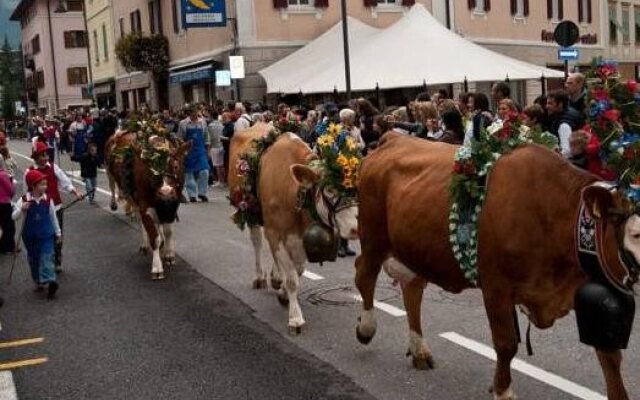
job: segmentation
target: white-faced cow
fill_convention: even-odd
[[[304,271],[304,265],[307,260],[302,241],[303,234],[312,221],[307,211],[299,209],[298,194],[301,189],[311,190],[318,215],[326,225],[334,227],[335,233],[346,239],[353,239],[357,237],[357,205],[349,199],[340,198],[330,189],[319,184],[320,173],[305,164],[313,157],[311,149],[296,134],[284,133],[263,153],[260,163],[260,172],[257,190],[262,213],[264,235],[268,242],[274,261],[271,276],[272,285],[278,292],[278,298],[284,305],[288,300],[289,308],[288,325],[291,333],[300,333],[305,321],[298,301],[299,279]],[[234,135],[231,144],[230,158],[229,187],[232,194],[238,183],[238,179],[235,165],[240,155],[250,149],[252,140],[265,134],[271,128],[265,124],[258,124],[249,129]],[[256,273],[253,288],[265,288],[267,275],[260,261],[260,253],[262,234],[260,227],[253,227],[250,233],[255,252]]]
[[[603,226],[599,254],[611,280],[627,286],[637,278],[637,265],[640,260],[640,217],[625,197],[614,191],[595,185],[595,177],[572,166],[557,154],[534,144],[517,149],[500,159],[489,178],[488,193],[480,216],[478,237],[479,281],[497,355],[497,364],[492,389],[496,399],[515,399],[511,384],[510,364],[518,349],[513,312],[515,306],[521,307],[535,326],[544,329],[574,308],[574,297],[589,279],[578,261],[576,239],[578,212],[582,205]],[[431,282],[450,292],[459,292],[471,286],[461,271],[452,251],[449,240],[450,180],[456,146],[430,142],[387,134],[379,148],[366,158],[360,171],[359,198],[359,222],[362,253],[356,260],[356,284],[363,298],[363,308],[357,330],[358,340],[368,344],[376,330],[373,304],[376,279],[382,267],[395,278],[403,282],[403,293],[410,329],[410,350],[416,365],[432,366],[432,353],[423,339],[420,318],[422,294],[426,282]],[[621,353],[619,349],[596,348],[606,381],[608,399],[628,400],[620,373]]]
[[[181,143],[155,136],[149,139],[153,142],[145,145],[162,147],[168,154],[165,165],[161,166],[161,173],[157,177],[151,170],[147,162],[141,158],[142,144],[137,142],[136,132],[119,131],[110,138],[105,145],[105,157],[111,193],[111,210],[117,210],[116,195],[116,185],[130,212],[136,212],[141,225],[142,243],[140,249],[142,253],[152,252],[152,279],[164,279],[163,261],[168,266],[175,264],[175,245],[173,235],[173,224],[176,219],[182,191],[184,186],[184,158],[191,146],[191,142]]]

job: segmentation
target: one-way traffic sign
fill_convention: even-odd
[[[579,59],[579,49],[578,49],[574,47],[569,47],[567,48],[559,48],[558,51],[558,59],[561,61],[571,60],[575,60]]]

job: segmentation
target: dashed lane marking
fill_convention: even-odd
[[[406,311],[394,306],[390,305],[386,303],[374,300],[374,307],[391,315],[395,317],[402,317],[407,315]],[[361,302],[363,301],[361,296],[356,294],[353,297],[356,301]]]
[[[42,357],[38,358],[28,359],[22,360],[5,362],[0,364],[0,371],[10,370],[25,367],[39,365],[44,363],[48,361],[48,357]]]
[[[309,271],[304,271],[303,274],[303,276],[311,280],[316,281],[325,279],[324,277]]]
[[[0,400],[18,400],[17,392],[11,371],[0,371]]]
[[[0,349],[3,349],[23,346],[27,345],[40,343],[44,342],[44,338],[40,337],[37,338],[23,339],[11,341],[4,342],[0,342]]]
[[[511,368],[548,385],[556,388],[577,398],[585,400],[606,400],[606,396],[601,395],[601,394],[549,372],[518,359],[514,358],[511,364]],[[486,345],[465,337],[455,332],[446,332],[439,335],[441,337],[487,358],[496,362],[497,357],[494,349]]]

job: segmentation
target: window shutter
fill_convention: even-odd
[[[524,8],[523,13],[525,17],[528,17],[530,12],[529,5],[529,0],[524,0]]]
[[[581,0],[577,0],[578,4],[578,21],[580,22],[584,22],[585,20],[584,16],[583,1]]]
[[[318,8],[327,8],[329,5],[329,0],[315,0],[315,7]]]
[[[410,7],[414,5],[415,4],[415,0],[402,0],[402,5],[406,7]]]
[[[376,7],[377,5],[377,0],[364,0],[364,6],[367,7]]]
[[[547,15],[548,19],[552,19],[553,17],[553,1],[551,0],[547,0]]]
[[[558,18],[561,22],[563,19],[563,0],[558,0]]]
[[[288,0],[273,0],[273,4],[274,8],[280,9],[283,8],[287,8],[288,6]]]
[[[517,0],[511,0],[510,3],[510,12],[512,16],[515,16],[517,12]]]
[[[485,7],[484,8],[485,12],[489,12],[491,9],[491,4],[490,0],[485,0],[485,5],[484,5]]]
[[[475,9],[476,5],[476,1],[474,0],[468,0],[468,8],[472,10]]]
[[[587,21],[588,23],[592,23],[592,2],[591,0],[587,0]]]

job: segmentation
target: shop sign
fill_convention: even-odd
[[[182,22],[184,28],[215,27],[221,27],[226,26],[226,6],[224,0],[181,0]]]
[[[227,86],[231,86],[231,72],[228,70],[216,70],[215,77],[216,75],[216,86],[220,87]]]

